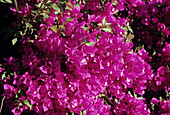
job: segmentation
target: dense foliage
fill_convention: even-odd
[[[166,115],[170,114],[170,102],[169,98],[170,84],[170,71],[169,67],[170,61],[170,19],[169,15],[170,11],[170,0],[153,0],[149,1],[145,0],[71,0],[24,0],[18,1],[14,1],[10,8],[17,18],[13,24],[15,30],[13,36],[12,45],[16,46],[18,57],[4,58],[4,62],[0,66],[0,74],[1,76],[0,83],[4,88],[3,96],[5,97],[5,105],[10,108],[14,115],[19,115],[23,113],[51,115],[79,114],[82,115],[137,115],[143,114],[150,115]]]

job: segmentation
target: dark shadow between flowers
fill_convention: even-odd
[[[17,52],[17,45],[12,46],[13,33],[13,29],[12,24],[16,18],[13,14],[13,13],[10,9],[10,4],[8,4],[0,3],[0,63],[3,63],[4,61],[3,57],[4,58],[8,58],[12,56],[15,57],[19,57],[19,54]],[[13,115],[13,114],[10,109],[6,106],[4,102],[3,101],[2,110],[0,114],[1,115]],[[2,101],[3,97],[1,96],[4,90],[3,86],[0,85],[0,104]]]

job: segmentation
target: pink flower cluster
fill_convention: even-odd
[[[143,99],[141,99],[137,100],[135,97],[131,97],[130,94],[126,94],[128,95],[123,99],[125,100],[120,101],[115,108],[114,111],[117,115],[122,115],[126,114],[130,115],[134,114],[132,115],[142,114],[149,115],[149,111],[147,111],[147,107],[146,104],[145,104]]]
[[[152,98],[151,103],[154,108],[158,107],[160,109],[157,110],[157,114],[166,115],[168,115],[170,112],[170,105],[169,107],[170,103],[170,100],[166,101],[165,99],[160,100],[155,98]],[[150,113],[154,115],[154,112],[152,112]]]
[[[155,80],[157,86],[164,87],[166,86],[166,90],[168,91],[169,72],[166,67],[159,68],[155,77],[151,66],[146,62],[152,60],[144,49],[137,53],[132,51],[133,43],[131,42],[125,42],[124,35],[126,32],[122,27],[126,26],[129,19],[113,16],[117,9],[123,11],[125,7],[123,3],[128,2],[129,8],[134,7],[136,8],[141,3],[145,4],[144,2],[139,0],[135,2],[132,0],[119,0],[115,7],[111,2],[107,1],[103,3],[99,0],[88,0],[86,3],[81,0],[81,4],[76,3],[74,0],[69,0],[69,2],[65,2],[65,8],[63,12],[59,6],[59,1],[49,0],[48,2],[52,4],[52,7],[46,15],[49,15],[43,19],[37,30],[37,38],[32,38],[24,34],[19,42],[23,45],[19,49],[22,54],[22,60],[12,58],[4,60],[6,61],[0,69],[2,76],[6,76],[0,82],[4,87],[4,93],[7,105],[15,115],[19,115],[23,112],[32,110],[39,114],[52,115],[60,115],[73,112],[77,114],[84,112],[85,115],[110,115],[113,113],[118,115],[123,114],[133,115],[144,114],[149,114],[145,99],[139,99],[127,93],[130,90],[142,97],[147,88],[151,85],[151,81]],[[25,0],[25,7],[20,3],[19,8],[18,17],[26,17],[27,15],[31,16],[31,12],[35,7],[30,2]],[[169,44],[163,50],[163,55],[166,61],[169,61],[169,51],[168,53]],[[111,104],[108,104],[101,94],[103,94],[111,100]],[[11,8],[15,13],[16,9]],[[165,107],[160,105],[162,109],[167,107]],[[38,1],[36,2],[40,4],[42,2]],[[117,103],[112,97],[118,101]]]
[[[151,65],[155,75],[152,81],[150,81],[152,85],[148,87],[156,92],[164,89],[168,96],[168,92],[170,91],[169,86],[169,79],[170,73],[169,69],[170,65],[169,59],[170,55],[169,51],[170,39],[170,23],[169,19],[170,19],[169,15],[170,11],[170,1],[168,0],[120,0],[116,0],[118,1],[116,5],[117,9],[120,9],[119,15],[122,17],[127,17],[131,19],[130,24],[132,28],[135,38],[132,40],[135,46],[133,49],[138,50],[138,55],[139,53],[140,57],[144,59]],[[137,46],[141,47],[141,45],[143,49],[139,51],[139,49],[135,47],[137,47]],[[120,4],[122,9],[121,11],[120,8]]]
[[[162,59],[161,55],[165,46],[170,43],[170,32],[169,27],[170,29],[170,23],[169,19],[170,19],[169,15],[170,11],[170,4],[169,0],[148,0],[144,1],[140,0],[136,1],[132,0],[124,1],[123,2],[125,9],[124,11],[128,13],[128,16],[131,20],[132,18],[131,24],[132,28],[134,31],[135,39],[132,40],[138,44],[144,44],[146,51],[148,51],[150,56],[152,56],[152,64],[154,67],[154,69],[158,69],[160,66],[165,65],[166,65],[164,62],[160,61],[160,59],[165,60],[163,59]],[[121,2],[122,0],[118,1]],[[120,14],[121,15],[124,13]]]

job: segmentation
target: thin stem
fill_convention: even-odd
[[[14,0],[14,3],[16,8],[17,14],[18,12],[18,7],[17,0]]]
[[[3,104],[6,97],[7,96],[4,96],[1,102],[0,111],[0,115],[1,115],[2,111]]]

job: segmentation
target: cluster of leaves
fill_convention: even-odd
[[[54,114],[60,115],[63,114],[97,115],[125,114],[133,115],[144,114],[166,114],[170,113],[169,108],[169,78],[170,74],[168,65],[170,56],[169,31],[167,19],[157,20],[156,22],[149,21],[152,17],[156,18],[157,14],[164,11],[169,12],[169,5],[163,5],[169,0],[160,1],[124,0],[73,0],[35,0],[31,1],[27,0],[18,1],[14,0],[11,9],[18,19],[12,25],[18,29],[12,41],[12,45],[18,44],[18,51],[22,56],[19,58],[10,57],[9,59],[5,58],[5,63],[0,64],[0,73],[1,77],[0,82],[4,89],[4,93],[6,105],[11,109],[13,113],[17,115],[26,112],[30,112],[47,115]],[[149,30],[145,31],[148,27],[154,30],[158,28],[158,30],[161,34],[155,43],[151,34],[151,43],[148,43],[148,37],[150,34],[145,35]],[[162,60],[159,68],[155,66],[154,51]],[[154,44],[161,41],[161,45],[156,48]],[[150,11],[150,6],[157,9]],[[154,7],[157,5],[163,8]],[[135,35],[133,40],[132,37],[133,33]],[[11,3],[9,0],[5,2]],[[155,28],[155,23],[158,25]],[[157,49],[162,48],[161,51]],[[161,95],[159,91],[163,92]]]

